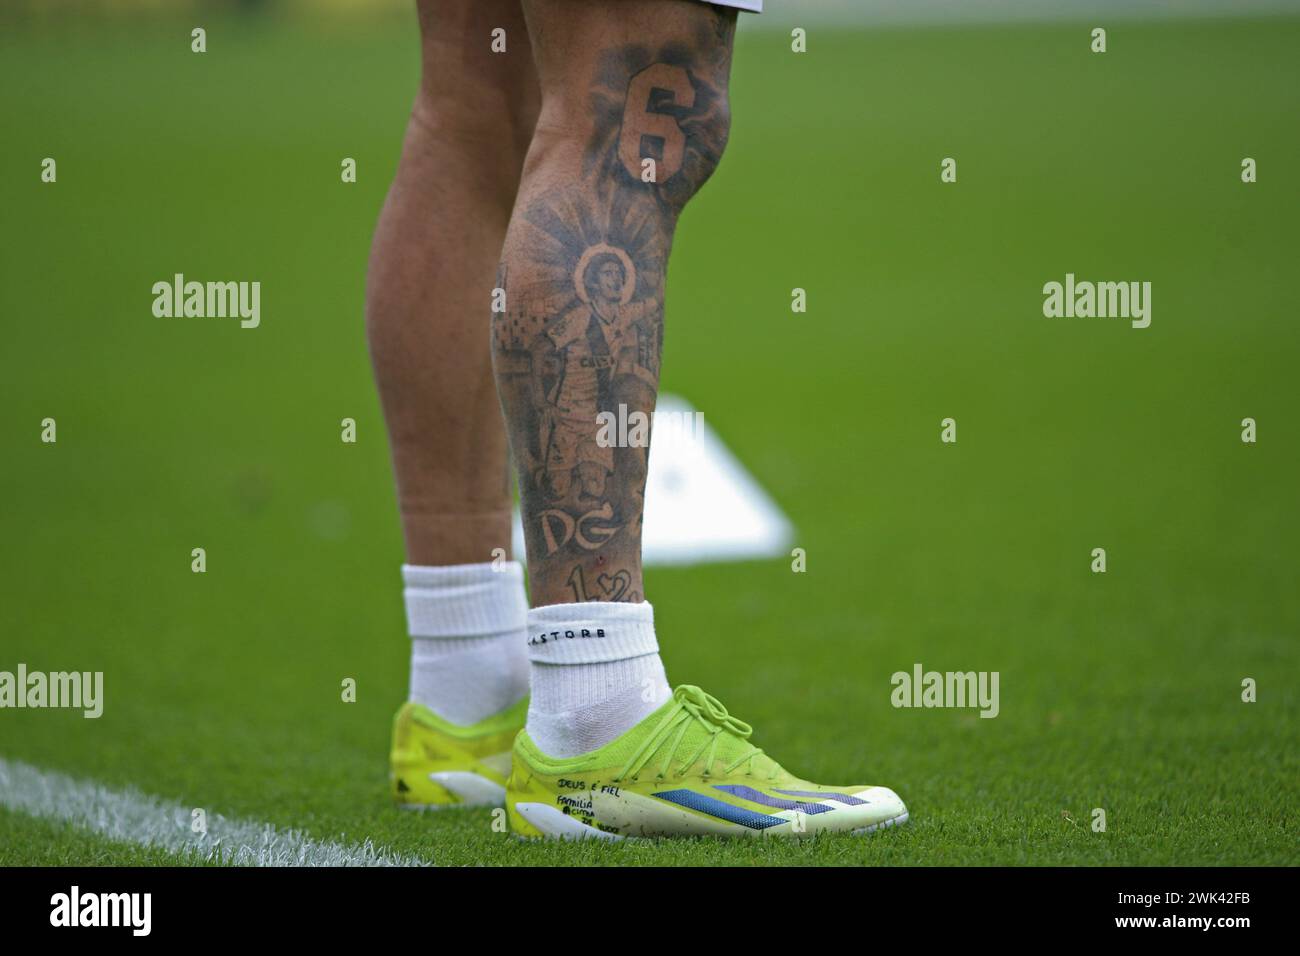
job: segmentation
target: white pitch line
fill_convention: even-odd
[[[191,832],[193,808],[128,789],[115,790],[97,783],[0,757],[0,806],[38,817],[65,821],[113,839],[180,853],[194,852],[199,858],[246,866],[429,866],[431,862],[388,850],[367,840],[359,845],[316,840],[297,830],[282,830],[263,822],[230,818],[207,812],[206,833]]]

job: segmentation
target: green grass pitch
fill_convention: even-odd
[[[783,34],[742,28],[735,64],[732,141],[720,171],[682,220],[669,280],[664,389],[685,395],[791,517],[809,564],[797,575],[786,560],[649,572],[669,679],[700,684],[757,727],[755,741],[797,773],[819,781],[885,783],[908,801],[911,825],[874,836],[789,844],[523,845],[494,830],[488,810],[412,816],[389,806],[385,785],[388,720],[405,693],[407,647],[399,591],[400,536],[361,322],[365,255],[416,83],[414,17],[350,26],[211,20],[207,55],[190,53],[188,23],[69,25],[0,30],[2,279],[0,668],[104,670],[106,707],[99,721],[61,710],[0,712],[0,756],[329,839],[365,839],[445,864],[1295,864],[1300,610],[1300,320],[1294,299],[1300,201],[1300,20],[1111,24],[1107,54],[1089,52],[1089,24],[813,33],[802,56]],[[172,856],[0,811],[0,863],[159,863]],[[173,275],[262,281],[262,327],[214,319],[154,319],[150,285]],[[999,671],[1001,714],[892,708],[889,675],[919,662],[929,669]],[[1087,279],[1152,281],[1152,324],[1043,317],[1041,286],[1070,272]],[[939,183],[940,159],[957,158],[958,183]],[[342,157],[357,158],[359,182],[339,183]],[[58,184],[39,183],[43,157],[58,159]],[[358,444],[339,442],[341,418],[358,420]],[[190,549],[207,548],[207,574],[190,573]],[[958,443],[940,444],[942,418],[957,419]],[[58,420],[58,444],[39,442],[44,417]],[[790,313],[792,288],[808,290],[808,313]],[[1107,548],[1108,573],[1089,572],[1094,547]],[[1245,156],[1258,160],[1259,182],[1239,181]],[[1258,420],[1258,443],[1239,440],[1246,416]],[[357,702],[340,702],[342,678],[357,680]],[[1258,702],[1240,701],[1245,677],[1258,681]],[[1107,831],[1091,831],[1092,808],[1106,809]]]

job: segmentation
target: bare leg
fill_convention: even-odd
[[[527,604],[520,565],[494,561],[496,549],[510,552],[511,516],[507,445],[496,402],[486,330],[495,269],[539,104],[539,91],[519,0],[419,0],[423,72],[396,176],[377,226],[368,275],[367,328],[374,368],[389,434],[408,564],[403,569],[404,598],[412,644],[409,699],[395,722],[392,758],[394,795],[400,804],[443,805],[475,800],[505,781],[493,769],[466,755],[467,739],[426,739],[432,714],[461,728],[478,727],[472,747],[500,750],[523,715],[509,716],[527,692],[528,676],[523,640]],[[431,782],[430,772],[468,774],[475,786],[460,794]],[[506,52],[492,51],[493,30],[505,29]],[[431,754],[461,754],[431,763]]]
[[[395,178],[376,229],[368,274],[367,329],[374,368],[389,432],[408,562],[417,565],[455,565],[491,561],[495,547],[510,552],[510,500],[506,441],[494,396],[489,352],[484,339],[493,278],[540,99],[519,0],[421,0],[419,7],[424,72]],[[491,52],[491,33],[497,27],[506,29],[507,53]]]
[[[542,108],[505,242],[499,280],[506,290],[507,310],[493,317],[493,354],[497,384],[519,475],[533,607],[586,601],[642,602],[641,525],[649,445],[610,448],[597,416],[651,415],[657,398],[663,325],[665,271],[678,214],[719,162],[729,130],[727,90],[735,12],[684,0],[524,0],[542,91]]]

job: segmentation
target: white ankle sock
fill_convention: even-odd
[[[528,612],[528,656],[531,662],[531,694],[526,731],[543,752],[554,757],[570,757],[596,749],[625,732],[662,705],[671,693],[659,654],[653,624],[653,609],[649,603],[588,602],[534,608]]]
[[[528,691],[528,666],[525,644],[527,604],[521,564],[508,561],[495,570],[492,563],[434,567],[403,565],[404,594],[409,632],[412,639],[410,699],[426,706],[448,721],[462,725],[473,724],[518,702]]]

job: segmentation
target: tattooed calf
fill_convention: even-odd
[[[556,151],[546,189],[522,189],[497,284],[506,291],[507,309],[493,315],[493,359],[519,477],[534,600],[540,589],[552,600],[641,600],[640,538],[648,449],[635,443],[625,447],[597,441],[602,414],[624,407],[652,414],[660,375],[665,270],[678,211],[716,165],[727,136],[725,79],[730,57],[730,25],[711,26],[695,37],[652,49],[637,45],[606,51],[594,65],[589,135]]]

